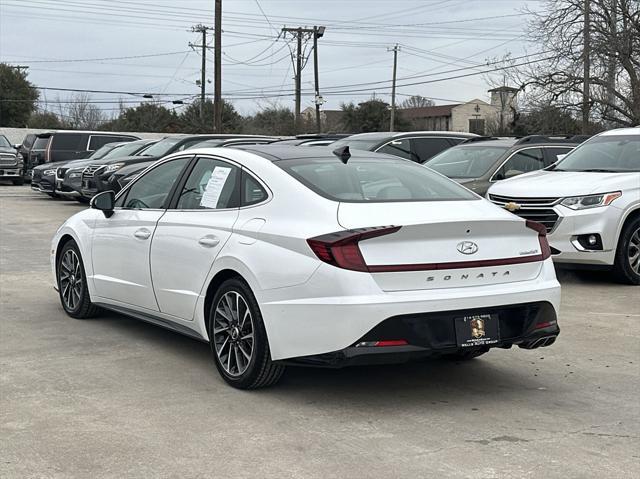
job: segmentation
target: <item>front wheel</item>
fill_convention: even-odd
[[[640,217],[637,217],[625,225],[621,233],[615,257],[614,272],[615,277],[621,282],[628,284],[640,285]]]
[[[57,261],[57,281],[59,294],[62,306],[66,313],[70,316],[77,319],[86,319],[94,316],[99,312],[99,308],[92,303],[89,295],[84,267],[79,249],[75,241],[69,240],[63,247],[58,256]]]
[[[258,304],[248,285],[240,279],[233,278],[224,282],[218,290],[213,300],[208,319],[208,330],[211,348],[215,364],[223,379],[233,387],[241,389],[253,389],[271,386],[279,380],[285,370],[284,366],[274,363],[271,359],[268,341]]]
[[[13,179],[12,181],[13,185],[17,186],[21,186],[24,185],[24,181],[25,182],[24,178],[20,178],[16,179]]]

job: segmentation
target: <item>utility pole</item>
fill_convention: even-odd
[[[582,134],[588,134],[589,130],[590,96],[590,0],[584,0],[584,19],[583,34],[584,38],[583,53],[583,64],[584,68],[583,79],[583,94],[582,117]]]
[[[318,54],[318,45],[317,40],[324,35],[325,27],[323,26],[320,27],[314,26],[314,37],[313,35],[314,43],[313,49],[314,51],[314,67],[315,89],[315,97],[316,119],[316,127],[317,133],[321,133],[322,129],[321,122],[320,107],[323,102],[319,89],[319,77]]]
[[[617,51],[618,46],[617,23],[617,0],[612,0],[611,11],[611,24],[610,28],[611,34],[616,45],[615,46],[611,45],[611,50],[613,50],[610,54],[607,71],[607,101],[608,105],[605,109],[605,116],[609,116],[612,111],[611,105],[615,103],[616,71],[616,56],[613,52]]]
[[[201,56],[202,60],[201,67],[201,76],[200,85],[201,89],[199,115],[203,125],[205,121],[204,114],[204,107],[206,92],[206,69],[207,33],[212,29],[201,24],[199,24],[191,28],[191,32],[197,32],[202,34],[202,43],[199,45],[189,43],[190,48],[201,47]]]
[[[394,55],[393,71],[392,90],[391,108],[390,123],[390,131],[393,132],[395,127],[395,121],[396,87],[397,63],[397,55],[400,48],[397,43],[393,48],[388,49],[388,51],[393,51]]]
[[[301,93],[301,74],[303,66],[302,47],[303,36],[316,34],[316,28],[312,29],[297,27],[299,28],[289,28],[285,27],[281,29],[284,35],[288,33],[292,34],[297,39],[297,45],[295,67],[295,103],[294,120],[296,133],[299,133],[300,125]]]
[[[222,0],[215,0],[215,18],[214,41],[214,131],[217,133],[222,133],[222,114],[223,106],[221,93],[222,87],[222,61],[221,63],[222,53]]]

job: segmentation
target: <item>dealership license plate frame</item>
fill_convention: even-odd
[[[494,345],[500,341],[499,320],[498,314],[475,314],[454,318],[456,337],[458,347],[464,348],[471,347],[478,347]]]

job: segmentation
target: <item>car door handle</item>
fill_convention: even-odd
[[[148,229],[144,228],[140,228],[142,229],[139,229],[134,232],[134,236],[139,239],[144,240],[148,239],[151,235],[151,233]]]
[[[220,242],[219,238],[210,234],[199,239],[198,242],[201,245],[208,248],[217,246]]]

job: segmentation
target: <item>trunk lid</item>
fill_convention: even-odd
[[[347,229],[389,225],[401,226],[400,230],[394,233],[359,241],[359,247],[363,257],[377,283],[384,291],[400,291],[486,285],[529,280],[537,277],[541,269],[541,245],[536,231],[526,227],[524,221],[484,200],[471,201],[367,203],[340,203],[338,210],[338,222]]]

